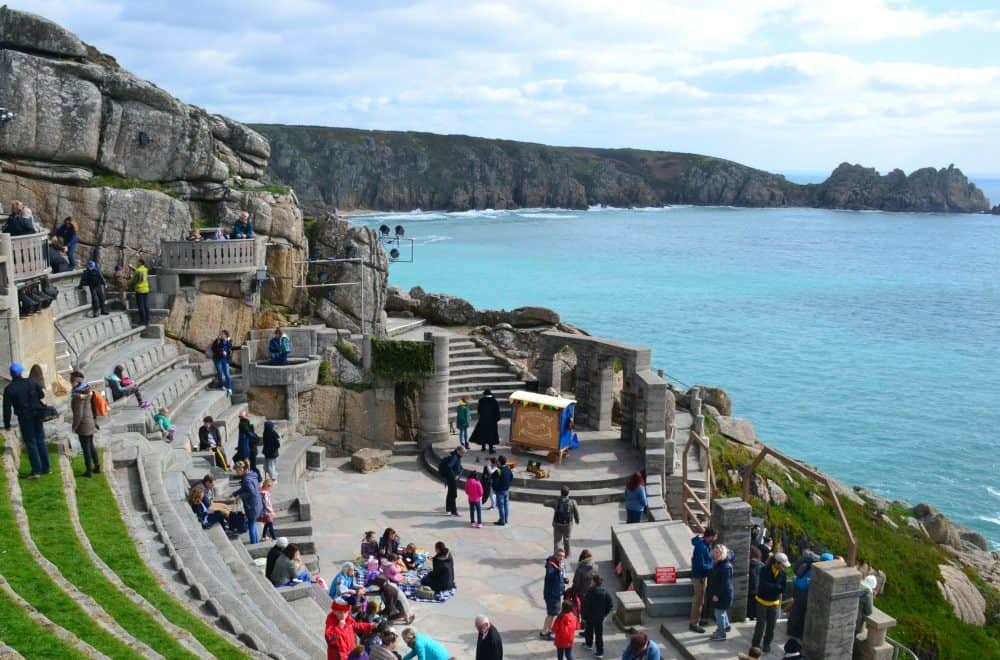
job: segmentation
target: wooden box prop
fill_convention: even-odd
[[[522,391],[512,393],[509,400],[512,405],[512,415],[510,443],[515,450],[542,450],[559,456],[570,448],[573,441],[574,431],[571,424],[575,407],[575,401],[563,398]]]

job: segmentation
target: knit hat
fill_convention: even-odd
[[[791,565],[788,558],[785,553],[776,553],[774,556],[774,561],[783,567],[787,568]]]
[[[866,576],[862,582],[862,586],[870,591],[874,591],[878,583],[877,578],[873,575]]]
[[[276,547],[283,549],[288,546],[289,542],[287,537],[279,537],[275,543]]]
[[[338,597],[332,601],[331,606],[331,611],[349,612],[351,608],[350,604],[342,598]]]
[[[12,376],[21,376],[24,372],[24,368],[21,364],[17,363],[12,363],[9,368],[9,371]]]

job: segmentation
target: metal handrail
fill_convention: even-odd
[[[742,498],[745,502],[750,503],[750,493],[751,481],[758,465],[769,455],[773,456],[786,465],[826,486],[829,495],[833,503],[839,520],[843,529],[848,547],[847,564],[851,566],[856,565],[857,543],[838,498],[831,479],[827,476],[795,460],[768,446],[761,443],[761,450],[744,472],[742,480]]]
[[[70,365],[72,370],[78,370],[79,366],[79,355],[59,326],[57,322],[53,322],[53,326],[69,349],[73,357]]]
[[[890,644],[893,648],[893,653],[892,660],[898,660],[902,656],[906,657],[912,660],[920,660],[916,653],[901,643],[895,640],[890,637],[886,636],[886,642]]]

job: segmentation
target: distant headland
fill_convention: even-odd
[[[990,209],[989,200],[957,167],[922,168],[907,175],[899,168],[883,175],[871,168],[843,162],[822,184],[795,184],[783,176],[715,157],[678,152],[548,146],[525,142],[417,132],[373,131],[345,128],[259,124],[251,126],[269,140],[272,152],[267,168],[268,178],[295,189],[307,213],[318,215],[334,209],[404,211],[416,209],[458,211],[492,208],[552,207],[582,209],[596,204],[622,207],[682,204],[754,207],[810,207],[834,209],[927,212],[984,212]]]

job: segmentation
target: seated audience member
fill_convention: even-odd
[[[422,578],[421,584],[429,587],[436,592],[445,591],[455,589],[454,574],[454,565],[452,556],[449,550],[442,541],[438,541],[435,545],[435,554],[432,559],[432,571]]]
[[[399,536],[393,528],[386,528],[378,544],[378,556],[382,558],[386,557],[390,554],[398,554],[400,541]]]
[[[332,579],[328,595],[333,599],[341,598],[353,606],[359,605],[365,592],[364,587],[359,584],[356,575],[356,570],[354,564],[350,562],[345,562],[342,566],[341,571]]]
[[[111,374],[105,378],[112,392],[112,399],[116,401],[128,395],[134,395],[140,407],[147,410],[151,404],[147,401],[143,399],[139,388],[132,380],[125,371],[124,365],[117,365]]]
[[[367,559],[368,557],[379,556],[379,544],[374,531],[367,531],[361,543],[360,550],[360,555],[363,560]]]
[[[266,558],[265,573],[265,577],[269,580],[271,580],[272,571],[279,555],[281,555],[289,543],[287,538],[283,537],[279,537],[269,551]]]
[[[378,589],[384,608],[383,612],[386,619],[392,622],[399,622],[412,623],[414,616],[409,606],[409,602],[402,590],[388,580],[383,576],[379,576],[372,582]]]
[[[225,515],[220,511],[210,511],[203,501],[204,495],[204,488],[200,484],[196,484],[189,489],[188,499],[188,503],[204,529],[207,529],[218,523],[225,525]]]

